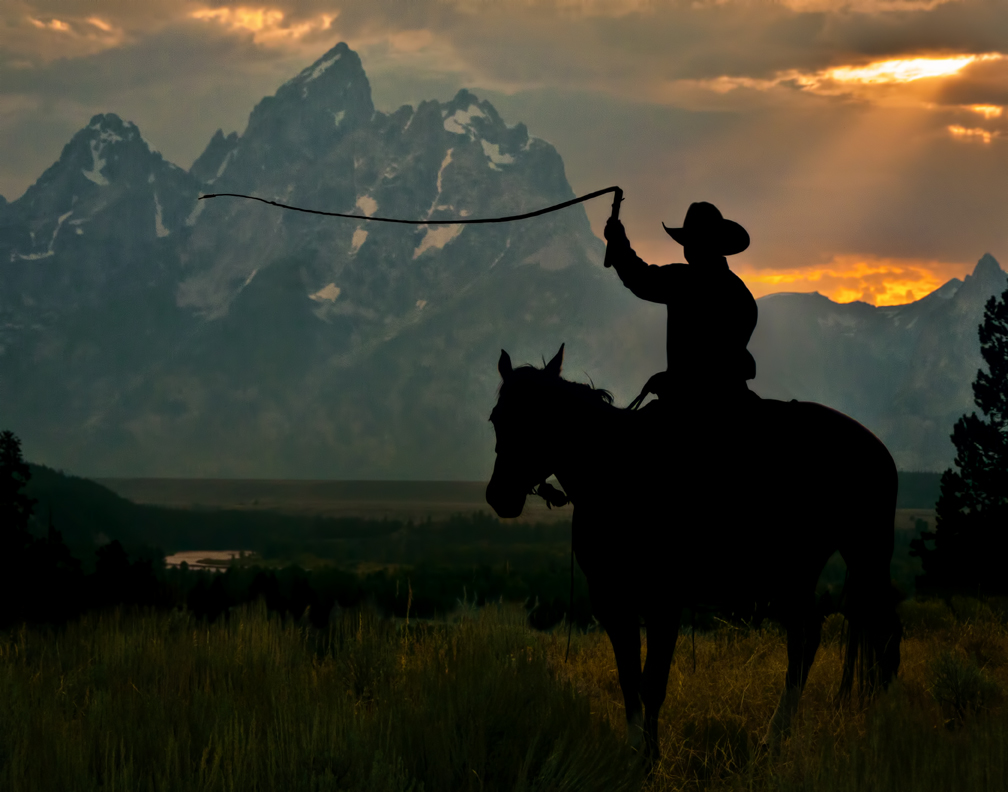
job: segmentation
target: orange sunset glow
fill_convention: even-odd
[[[861,301],[877,306],[900,305],[919,300],[953,278],[962,276],[970,267],[964,263],[906,260],[843,255],[835,257],[828,265],[776,270],[744,270],[739,273],[756,298],[778,292],[807,292],[816,291],[838,303]]]
[[[983,115],[985,119],[989,120],[993,118],[1000,118],[1003,113],[1003,107],[996,105],[973,105],[968,108],[978,114]]]
[[[986,144],[990,143],[996,134],[981,128],[966,128],[959,125],[950,125],[948,129],[951,135],[956,138],[966,140],[974,140],[981,141]]]
[[[190,16],[196,20],[215,22],[232,31],[253,34],[253,39],[257,44],[268,45],[299,39],[310,33],[329,29],[337,15],[323,13],[308,21],[295,24],[285,24],[286,14],[278,9],[237,6],[235,7],[205,8],[191,12]]]
[[[828,69],[818,74],[822,77],[841,82],[848,82],[870,84],[906,83],[928,78],[943,77],[956,74],[969,64],[979,61],[998,59],[999,55],[986,54],[984,55],[967,55],[952,57],[919,57],[883,60],[859,67],[847,66]]]
[[[68,32],[71,30],[70,25],[58,19],[52,19],[47,23],[37,19],[29,17],[31,24],[40,29],[48,29],[60,32]]]

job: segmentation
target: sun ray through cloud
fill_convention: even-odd
[[[867,84],[906,83],[928,78],[944,77],[956,74],[969,64],[979,61],[997,59],[1001,56],[997,54],[970,55],[948,57],[920,57],[892,59],[874,62],[864,66],[844,66],[824,70],[819,73],[822,79]]]
[[[703,88],[717,94],[725,95],[740,89],[764,92],[790,88],[809,93],[827,96],[855,96],[859,98],[880,101],[902,96],[909,97],[910,103],[927,107],[929,97],[943,81],[957,77],[970,66],[1003,60],[1005,56],[997,52],[893,58],[861,64],[848,64],[816,70],[787,69],[779,71],[770,77],[733,76],[725,75],[711,78],[676,80],[673,84]],[[976,104],[968,108],[989,118],[1000,116],[1000,106],[991,104]]]

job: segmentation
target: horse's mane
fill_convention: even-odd
[[[593,383],[576,382],[560,377],[555,382],[569,395],[582,402],[621,409],[614,407],[614,395],[606,389],[596,388]],[[544,369],[532,365],[526,364],[514,368],[512,374],[516,375],[522,379],[531,378],[529,375],[543,374]]]

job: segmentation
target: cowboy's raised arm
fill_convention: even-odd
[[[640,258],[631,247],[622,224],[618,219],[610,218],[603,233],[607,241],[606,263],[613,266],[625,286],[641,299],[661,303],[668,302],[670,291],[675,288],[675,280],[679,267],[649,265]]]

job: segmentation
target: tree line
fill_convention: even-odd
[[[97,547],[79,540],[70,547],[50,518],[44,531],[39,531],[35,499],[26,494],[33,470],[22,457],[20,440],[9,430],[0,434],[0,629],[23,623],[60,624],[91,610],[123,606],[182,608],[211,621],[228,614],[233,607],[262,599],[269,610],[323,628],[337,611],[367,603],[388,616],[431,618],[498,600],[525,602],[532,627],[550,628],[571,613],[582,628],[593,624],[586,583],[578,573],[572,612],[569,597],[569,569],[557,546],[569,537],[569,525],[505,525],[483,514],[418,525],[393,521],[338,520],[298,521],[307,550],[355,560],[376,542],[391,545],[384,551],[399,553],[395,560],[429,558],[410,567],[393,565],[364,575],[331,565],[309,571],[292,564],[279,568],[233,565],[223,572],[165,567],[161,550],[137,544],[131,552],[116,538]],[[282,516],[236,514],[223,521],[223,539],[236,539],[231,518],[257,518],[255,535],[267,551],[276,543],[275,530],[292,527]],[[479,547],[461,563],[462,556],[425,551],[436,545],[497,543],[497,551]],[[188,538],[194,526],[164,518],[157,539]],[[97,489],[80,480],[74,487],[100,506],[97,512],[126,520],[93,497]],[[77,518],[72,520],[77,538],[102,527]],[[519,560],[524,556],[526,564],[499,560],[503,546]],[[197,519],[196,529],[211,524]],[[469,563],[483,559],[500,563]],[[126,532],[135,540],[139,531]],[[81,558],[92,551],[94,559]]]
[[[956,449],[954,467],[947,469],[942,476],[936,510],[936,527],[911,543],[911,554],[921,558],[924,573],[918,580],[918,591],[943,594],[960,593],[983,596],[1008,594],[1008,577],[1005,567],[1008,544],[1008,293],[1007,289],[1000,297],[993,296],[988,300],[979,330],[981,353],[988,370],[979,369],[972,386],[975,404],[979,411],[964,415],[956,422],[951,437]]]

